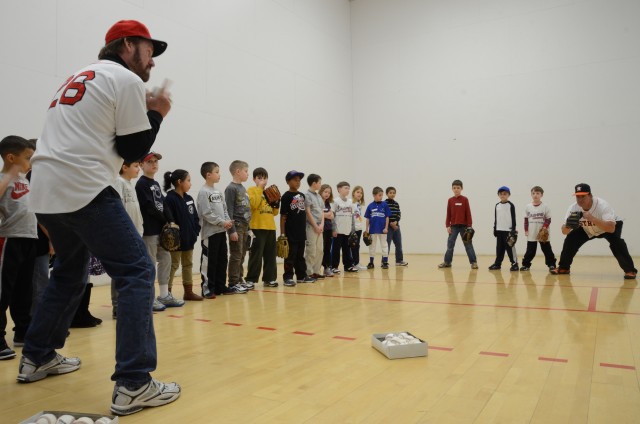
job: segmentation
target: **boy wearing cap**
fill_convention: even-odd
[[[149,407],[161,406],[174,401],[180,396],[181,388],[177,383],[162,383],[151,376],[157,365],[157,349],[152,314],[155,268],[146,252],[145,245],[112,185],[124,160],[139,160],[153,145],[161,123],[172,107],[166,88],[153,95],[148,95],[144,83],[149,80],[155,57],[164,51],[166,43],[151,39],[148,29],[138,21],[119,21],[108,31],[97,61],[78,71],[59,88],[47,111],[44,128],[32,161],[32,188],[29,208],[48,232],[57,256],[49,282],[26,335],[17,380],[24,383],[38,381],[50,375],[66,374],[78,370],[82,364],[79,358],[62,356],[55,350],[64,346],[70,323],[84,293],[89,251],[101,262],[109,275],[115,279],[119,298],[116,331],[115,371],[110,378],[116,383],[112,395],[111,412],[120,415],[128,415]]]
[[[510,271],[519,271],[515,246],[509,246],[507,242],[510,235],[515,233],[516,225],[515,206],[508,200],[510,196],[510,189],[504,185],[498,189],[498,194],[500,201],[495,205],[494,216],[494,222],[493,233],[496,238],[496,258],[493,264],[489,268],[489,270],[500,270],[504,258],[505,250],[511,262]]]
[[[305,259],[304,255],[305,251],[307,214],[306,209],[306,199],[304,194],[298,191],[304,173],[293,170],[287,173],[285,179],[290,189],[282,195],[280,213],[280,232],[287,237],[289,245],[289,254],[284,263],[283,285],[291,287],[296,285],[296,281],[299,283],[313,283],[317,280],[307,276]],[[293,279],[295,273],[296,279]]]
[[[165,198],[162,192],[160,185],[154,178],[159,169],[159,162],[162,158],[161,154],[154,152],[150,152],[142,158],[141,165],[143,174],[136,183],[135,188],[143,220],[143,240],[153,264],[157,264],[157,275],[159,291],[159,295],[154,301],[153,311],[161,311],[168,307],[180,307],[184,305],[184,301],[175,298],[169,290],[169,284],[171,265],[171,257],[170,252],[164,249],[160,244],[160,235],[163,227],[166,223],[174,221],[169,208],[164,207]]]
[[[585,183],[575,185],[575,192],[576,202],[569,207],[565,216],[565,223],[561,226],[562,233],[566,235],[557,269],[551,270],[552,274],[569,274],[573,259],[583,244],[595,238],[603,238],[608,241],[611,250],[624,272],[624,279],[635,279],[637,275],[637,270],[630,255],[625,241],[621,238],[621,234],[623,222],[615,213],[613,209],[605,200],[592,195],[590,186]],[[577,229],[567,225],[567,219],[572,212],[581,213]]]

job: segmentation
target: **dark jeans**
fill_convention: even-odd
[[[326,268],[332,268],[332,248],[333,242],[332,231],[323,231],[323,240],[324,244],[322,265]]]
[[[444,263],[451,264],[452,262],[455,244],[459,234],[462,239],[462,235],[467,227],[464,225],[451,225],[451,234],[449,234],[447,244],[447,248],[446,252],[444,256]],[[478,261],[471,241],[467,243],[463,243],[470,263],[474,263]]]
[[[252,231],[255,237],[251,245],[249,256],[248,270],[246,280],[254,283],[258,282],[261,270],[263,268],[262,282],[269,282],[276,281],[277,277],[276,252],[276,230],[270,230],[256,229]]]
[[[398,223],[398,227],[394,230],[391,226],[389,226],[387,236],[388,251],[391,252],[391,243],[393,242],[395,249],[395,259],[397,264],[404,261],[403,257],[402,238],[401,229]]]
[[[1,287],[0,304],[0,335],[5,338],[7,322],[6,312],[9,308],[15,327],[14,339],[23,340],[31,320],[31,309],[33,293],[33,273],[36,254],[37,238],[0,238]],[[0,349],[2,347],[4,340],[0,340]]]
[[[517,263],[517,256],[515,246],[511,247],[508,247],[507,240],[511,231],[496,231],[497,244],[496,247],[496,259],[494,263],[497,265],[501,265],[504,259],[505,252],[507,253],[509,258],[512,265]]]
[[[89,204],[75,212],[55,214],[37,214],[38,220],[48,231],[57,256],[49,281],[26,336],[23,355],[39,365],[48,362],[56,356],[55,350],[64,347],[68,329],[85,290],[88,272],[89,250],[102,263],[108,275],[114,280],[118,296],[118,318],[116,322],[116,367],[111,379],[119,385],[134,388],[144,385],[151,379],[150,372],[154,371],[157,363],[156,340],[153,325],[152,307],[154,295],[155,270],[142,239],[128,215],[117,192],[109,186],[96,196]]]
[[[556,267],[556,258],[552,250],[550,242],[540,242],[540,246],[545,258],[545,263],[547,267]],[[535,257],[537,250],[538,241],[527,241],[527,249],[524,256],[522,261],[522,265],[526,267],[530,267],[533,259]]]
[[[203,293],[205,283],[210,293],[221,294],[227,289],[226,282],[226,274],[228,262],[226,232],[221,232],[209,236],[206,241],[201,242],[202,249],[201,258],[201,266],[200,270],[203,288]]]
[[[332,258],[332,268],[338,268],[340,261],[340,248],[342,251],[342,259],[345,270],[353,266],[353,261],[351,255],[351,248],[349,247],[348,238],[350,236],[343,234],[339,234],[333,239]]]
[[[357,246],[355,247],[350,248],[353,265],[357,265],[359,264],[360,254],[360,246],[361,242],[362,230],[355,231],[356,235],[357,234],[358,239]]]
[[[589,238],[584,229],[580,228],[572,231],[568,233],[564,241],[563,247],[560,258],[559,268],[566,269],[570,269],[573,259],[582,245],[587,242],[595,238],[603,238],[607,240],[611,251],[617,260],[620,267],[626,272],[637,272],[625,241],[621,238],[621,234],[623,223],[622,221],[616,221],[615,231],[612,233],[605,233],[597,237]]]
[[[297,280],[303,280],[306,276],[306,264],[304,256],[305,246],[305,240],[294,240],[288,239],[289,247],[289,254],[287,258],[285,258],[283,279],[286,280],[293,279],[294,271]]]

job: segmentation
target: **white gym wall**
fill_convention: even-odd
[[[444,213],[452,179],[462,179],[473,210],[477,253],[491,254],[495,249],[491,231],[497,187],[508,184],[521,221],[530,186],[542,185],[555,217],[552,227],[557,229],[576,182],[587,182],[625,218],[624,236],[633,254],[640,252],[640,225],[634,213],[640,206],[636,193],[640,105],[639,2],[632,0],[585,1],[375,0],[137,0],[95,1],[5,0],[0,7],[0,77],[3,82],[0,135],[39,136],[48,103],[61,83],[79,68],[95,59],[110,25],[120,19],[137,19],[149,26],[152,36],[170,43],[166,53],[157,58],[149,87],[160,85],[165,77],[173,80],[174,105],[162,128],[154,149],[162,153],[161,172],[183,167],[192,173],[194,197],[200,185],[199,164],[209,159],[222,165],[223,187],[231,180],[226,168],[234,158],[268,168],[272,181],[285,188],[284,175],[289,168],[318,173],[332,185],[343,179],[364,186],[368,202],[372,186],[396,185],[402,209],[405,251],[412,253],[443,253],[445,245]],[[610,254],[603,240],[584,247],[585,254]],[[557,230],[551,237],[558,256],[562,238]]]

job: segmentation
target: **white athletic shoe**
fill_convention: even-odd
[[[181,393],[181,387],[176,383],[163,383],[157,380],[153,379],[149,382],[136,390],[129,390],[122,386],[116,385],[112,396],[112,404],[110,410],[117,415],[129,415],[140,411],[144,408],[161,406],[172,402],[179,398]]]
[[[56,375],[69,373],[77,370],[80,368],[81,360],[76,357],[68,358],[56,353],[56,357],[47,363],[39,366],[29,359],[23,356],[21,359],[19,367],[19,372],[17,379],[19,382],[28,383],[43,379],[50,375]]]

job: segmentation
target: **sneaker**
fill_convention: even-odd
[[[521,266],[523,267],[520,267],[520,271],[530,271],[530,267],[525,266]]]
[[[637,273],[632,271],[633,272],[626,272],[624,275],[624,279],[636,279]],[[15,344],[14,345],[15,347]]]
[[[247,290],[254,290],[255,288],[255,283],[248,281],[243,281],[245,282],[241,283]]]
[[[345,272],[354,273],[358,272],[358,268],[354,266],[348,268],[347,269],[346,267]]]
[[[570,274],[570,270],[569,269],[559,268],[553,268],[555,269],[550,269],[550,273],[554,275],[566,275]]]
[[[166,307],[182,307],[185,303],[183,300],[175,299],[170,291],[166,297],[157,297],[157,301]]]
[[[334,274],[339,274],[342,272],[337,268],[333,268],[331,269],[333,273]]]
[[[511,265],[510,270],[511,271],[519,271],[519,267],[517,263],[515,263]]]
[[[500,270],[501,268],[501,266],[497,264],[494,264],[492,265],[487,269],[492,270]]]
[[[331,278],[329,277],[334,277],[334,274],[330,268],[325,268],[324,275],[326,277]]]
[[[223,290],[218,293],[215,294],[218,295],[232,295],[237,293],[235,291],[231,291],[229,288],[225,287]]]
[[[376,266],[372,263],[370,263],[367,265],[367,269],[374,269],[375,267]]]
[[[440,264],[439,263],[438,268],[449,268],[451,267],[451,263],[448,263],[444,262]]]
[[[55,358],[45,364],[38,366],[32,361],[23,356],[20,361],[19,372],[17,379],[19,382],[28,383],[44,379],[45,378],[50,375],[56,375],[69,373],[78,370],[81,364],[81,360],[76,357],[65,357],[57,353]]]
[[[389,268],[389,264],[386,262],[385,262],[381,264],[381,268],[383,269],[387,269]]]
[[[478,269],[478,266],[476,262],[472,262],[474,263],[471,263],[471,269]]]
[[[112,398],[111,412],[117,415],[129,415],[138,412],[147,407],[155,407],[165,405],[174,401],[180,397],[181,391],[181,387],[176,383],[163,383],[157,380],[153,379],[148,383],[136,390],[129,390],[122,386],[115,386]]]
[[[313,278],[317,280],[322,279],[323,279],[326,277],[322,274],[313,273],[311,276],[311,278]]]
[[[11,349],[7,346],[5,344],[5,347],[1,350],[0,351],[0,360],[7,360],[12,359],[16,357],[16,352]]]
[[[550,266],[548,267],[550,272],[554,271],[556,268],[556,266]]]
[[[167,307],[157,299],[154,299],[153,306],[153,311],[159,312],[160,311],[164,311]]]
[[[288,279],[283,282],[284,286],[291,287],[296,286],[296,281],[295,281],[292,279]]]
[[[248,290],[240,283],[238,283],[234,285],[230,287],[229,286],[229,291],[231,291],[238,294],[247,294],[248,292]]]
[[[358,269],[359,270],[366,270],[367,268],[367,266],[358,264],[356,265],[355,265]]]
[[[279,283],[275,281],[270,281],[272,282],[264,282],[264,286],[267,287],[278,287],[279,285]]]
[[[408,266],[408,262],[402,261],[398,262],[396,262],[395,266]]]
[[[316,279],[309,276],[306,276],[305,278],[301,280],[299,279],[298,278],[297,283],[314,283],[317,281]]]

